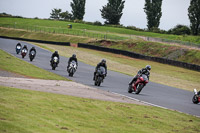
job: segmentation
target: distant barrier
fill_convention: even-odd
[[[44,43],[58,45],[70,46],[70,42],[60,42],[48,41],[40,40],[28,39],[22,38],[14,37],[0,36],[0,38],[11,39],[25,41],[27,41],[39,43]]]
[[[78,47],[86,48],[100,51],[109,52],[111,53],[124,55],[129,57],[141,59],[153,61],[165,64],[167,64],[180,67],[189,69],[197,71],[200,71],[200,66],[195,64],[193,64],[177,61],[164,58],[156,57],[147,56],[140,54],[132,52],[116,49],[103,47],[99,46],[92,45],[88,44],[78,43]]]

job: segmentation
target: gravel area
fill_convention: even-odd
[[[18,74],[10,72],[3,70],[0,69],[0,76],[3,77],[12,77],[25,78],[25,76]]]
[[[95,88],[90,87],[85,85],[70,81],[47,80],[39,79],[33,79],[24,77],[24,76],[5,71],[1,70],[0,71],[0,86],[14,87],[15,88],[31,90],[46,92],[55,93],[60,94],[73,96],[86,98],[95,99],[106,101],[120,102],[125,103],[130,103],[134,104],[147,105],[137,100],[130,99],[124,96],[121,96],[121,95],[109,92]]]

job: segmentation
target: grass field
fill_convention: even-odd
[[[55,133],[56,132],[63,133],[61,132],[86,133],[130,133],[134,132],[141,133],[147,132],[154,133],[175,133],[195,133],[200,132],[200,118],[199,118],[174,111],[148,106],[135,105],[131,104],[118,103],[86,99],[62,95],[33,91],[11,88],[0,86],[0,132],[18,133],[41,132]]]
[[[134,76],[138,71],[139,70],[149,64],[152,66],[150,81],[179,88],[192,91],[195,88],[199,88],[200,84],[200,72],[190,70],[178,67],[168,65],[154,62],[150,61],[135,59],[120,55],[103,52],[81,48],[77,48],[64,46],[60,46],[47,44],[43,44],[33,43],[39,46],[47,49],[51,51],[59,51],[59,53],[63,56],[70,57],[74,52],[77,56],[78,60],[94,66],[96,66],[104,57],[107,61],[107,63],[108,69],[126,74]],[[127,83],[129,82],[128,80]]]
[[[33,78],[47,79],[60,80],[69,80],[64,77],[62,77],[53,73],[47,71],[43,69],[37,67],[31,64],[21,60],[7,53],[0,49],[0,58],[1,60],[0,65],[0,69],[11,72],[19,74],[25,76]]]
[[[16,18],[12,18],[0,17],[0,25],[4,26],[9,25],[16,28],[27,29],[28,26],[29,28],[33,27],[33,30],[37,29],[46,29],[47,31],[55,29],[56,30],[60,30],[60,32],[63,32],[63,30],[68,30],[67,27],[68,24],[72,24],[73,28],[72,27],[71,31],[78,32],[81,34],[84,34],[86,30],[88,34],[89,33],[98,33],[103,35],[108,34],[115,37],[125,37],[124,39],[125,39],[131,35],[145,36],[150,37],[161,38],[165,39],[182,41],[196,43],[196,44],[200,44],[200,36],[186,36],[188,35],[181,36],[175,35],[161,34],[149,32],[144,32],[138,31],[122,28],[111,27],[105,26],[100,26],[84,24],[70,22],[62,21],[46,20],[34,19]],[[127,35],[127,37],[123,36],[126,35]]]

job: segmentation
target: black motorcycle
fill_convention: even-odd
[[[58,62],[59,60],[57,56],[53,57],[53,58],[51,62],[52,70],[56,70],[54,69],[58,66]]]
[[[31,50],[29,54],[30,61],[31,61],[35,58],[36,54],[37,53],[33,50]]]
[[[105,77],[106,72],[105,74],[105,68],[103,67],[99,67],[97,71],[95,76],[95,80],[94,85],[96,86],[100,86],[100,85],[103,81]]]
[[[196,89],[194,89],[194,95],[192,99],[192,101],[194,104],[198,104],[200,101],[200,93],[199,91],[198,93]]]
[[[16,53],[19,54],[22,48],[20,45],[17,45],[16,48]]]
[[[69,66],[67,70],[69,74],[69,76],[73,77],[73,76],[77,69],[77,63],[74,61],[72,61]]]

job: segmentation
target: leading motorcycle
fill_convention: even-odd
[[[135,94],[139,94],[144,87],[145,85],[146,87],[146,85],[149,81],[147,75],[143,74],[141,75],[139,75],[136,81],[135,81],[131,84],[130,84],[128,88],[128,92],[130,93],[134,92]]]
[[[192,99],[192,101],[194,104],[198,104],[200,101],[200,90],[198,93],[196,89],[194,89],[194,95]]]
[[[77,69],[77,63],[74,61],[72,61],[69,66],[67,70],[69,74],[69,76],[73,77],[73,76]]]
[[[22,48],[20,45],[17,45],[16,48],[16,53],[19,54]]]
[[[106,71],[105,73],[105,68],[101,66],[102,67],[99,67],[96,73],[95,78],[94,84],[97,86],[101,86],[100,85],[103,81],[105,77]]]
[[[53,57],[53,60],[51,62],[52,70],[56,70],[55,69],[58,65],[58,57],[57,56]]]

